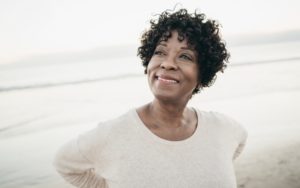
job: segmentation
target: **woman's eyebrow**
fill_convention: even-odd
[[[181,47],[182,50],[187,50],[191,52],[195,55],[197,56],[197,52],[194,48],[188,47]]]
[[[193,51],[194,52],[196,50],[190,47],[181,47],[181,49]]]

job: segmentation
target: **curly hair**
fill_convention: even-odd
[[[160,14],[158,20],[150,19],[150,29],[144,32],[141,39],[141,45],[138,49],[137,55],[141,58],[143,66],[145,67],[145,75],[147,72],[147,67],[157,45],[161,41],[167,41],[171,36],[171,31],[177,31],[179,36],[177,40],[182,41],[186,39],[189,46],[193,47],[198,54],[198,66],[199,71],[198,82],[200,86],[194,89],[193,94],[198,93],[201,88],[211,86],[214,82],[216,78],[216,73],[219,71],[223,72],[230,56],[225,46],[225,42],[222,41],[219,32],[219,24],[214,20],[206,19],[205,14],[195,12],[190,15],[186,9],[181,9],[173,13],[165,11]]]

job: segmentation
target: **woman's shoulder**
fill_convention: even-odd
[[[214,111],[208,111],[196,109],[198,111],[197,112],[202,119],[202,121],[209,125],[206,126],[214,127],[215,129],[227,131],[234,133],[240,138],[238,139],[246,138],[247,136],[247,131],[244,126],[242,122],[238,121],[237,118],[232,117],[232,116],[222,112]]]
[[[240,124],[236,119],[231,116],[226,114],[222,112],[212,111],[208,111],[196,109],[198,116],[200,116],[200,118],[204,118],[207,121],[218,123],[224,124],[223,123],[227,124],[231,124],[235,125]]]
[[[108,142],[112,140],[116,140],[117,138],[124,137],[125,133],[130,131],[128,128],[131,120],[132,118],[132,111],[127,112],[120,115],[115,118],[110,119],[100,122],[93,128],[79,135],[77,143],[82,150],[88,149],[86,150],[90,150],[90,148],[103,148]]]
[[[109,130],[114,129],[122,129],[126,126],[130,125],[131,124],[135,121],[134,109],[131,109],[126,112],[121,113],[115,117],[108,119],[104,121],[99,122],[97,127],[100,129],[105,129]]]
[[[133,127],[135,127],[131,125],[135,123],[135,118],[134,111],[135,110],[131,109],[126,112],[121,113],[115,117],[102,121],[98,122],[97,126],[93,129],[91,131],[98,137],[106,138],[110,136],[111,135],[121,134],[123,135],[127,132]]]

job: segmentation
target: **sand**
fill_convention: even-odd
[[[71,187],[59,177],[52,165],[53,156],[62,143],[76,136],[83,131],[93,128],[99,122],[115,117],[131,108],[137,107],[151,100],[152,96],[148,88],[145,77],[141,74],[137,77],[61,86],[4,92],[0,92],[0,147],[1,151],[0,164],[0,187],[7,188],[46,188],[51,187],[62,188]],[[194,106],[202,110],[210,110],[222,112],[233,117],[244,125],[248,131],[248,141],[245,149],[240,157],[235,162],[238,184],[240,188],[300,188],[300,118],[299,114],[300,108],[300,82],[299,78],[300,61],[281,62],[229,67],[224,74],[220,74],[214,86],[193,97],[189,105]]]

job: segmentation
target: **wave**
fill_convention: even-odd
[[[17,90],[33,89],[38,88],[44,88],[69,85],[74,85],[87,83],[94,82],[98,82],[110,80],[115,80],[127,78],[140,77],[143,75],[139,74],[120,74],[122,75],[113,76],[101,77],[89,79],[76,80],[72,81],[54,82],[50,82],[35,84],[22,85],[16,86],[4,87],[0,87],[0,92],[14,91]]]

